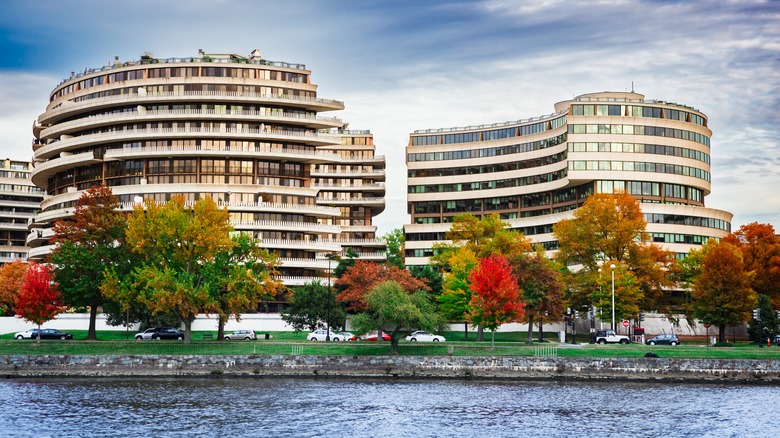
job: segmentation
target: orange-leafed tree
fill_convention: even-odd
[[[722,241],[733,244],[739,248],[741,252],[746,271],[751,272],[751,287],[759,295],[766,295],[770,297],[774,308],[780,308],[780,236],[777,235],[773,226],[769,224],[753,223],[742,225],[738,230],[727,236]]]
[[[42,324],[51,320],[63,310],[62,300],[56,283],[52,281],[51,269],[46,265],[31,263],[24,275],[20,292],[17,296],[14,311],[23,318],[38,325],[39,333]],[[40,333],[37,340],[40,341]]]
[[[468,317],[470,322],[474,325],[481,325],[491,331],[491,347],[493,347],[495,330],[501,325],[508,322],[519,321],[524,315],[524,305],[521,299],[517,279],[512,273],[512,268],[505,257],[498,255],[494,255],[480,260],[479,264],[472,272],[469,278],[472,295]]]
[[[718,242],[711,238],[702,249],[700,269],[693,281],[692,286],[693,304],[693,316],[707,324],[715,325],[719,331],[719,342],[725,342],[726,328],[740,324],[750,319],[751,311],[755,306],[758,300],[757,296],[750,286],[750,275],[745,269],[741,252],[736,246],[724,241]]]
[[[11,263],[4,265],[0,270],[0,316],[7,316],[13,314],[13,309],[15,305],[16,297],[19,293],[23,284],[24,275],[28,268],[28,264],[20,260],[16,260]]]
[[[521,254],[510,260],[512,271],[518,281],[525,307],[525,313],[528,323],[527,343],[532,343],[534,319],[538,322],[539,334],[539,342],[543,342],[542,331],[544,322],[560,321],[563,315],[565,306],[565,286],[561,272],[561,267],[544,255],[544,250],[540,246],[534,254]]]
[[[335,281],[335,285],[341,288],[341,292],[337,295],[337,300],[346,303],[349,309],[355,311],[366,310],[367,304],[364,299],[365,294],[374,288],[377,284],[391,280],[396,282],[405,290],[409,292],[421,291],[429,291],[430,289],[423,280],[416,278],[407,270],[392,266],[359,260],[357,260],[354,265],[348,268],[342,277]]]

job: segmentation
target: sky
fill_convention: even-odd
[[[733,229],[754,221],[780,227],[780,1],[526,0],[443,1],[435,0],[325,0],[321,1],[275,0],[135,0],[131,2],[107,2],[103,0],[3,0],[0,4],[0,158],[32,160],[32,124],[45,109],[50,91],[72,72],[108,65],[118,55],[122,61],[136,60],[147,51],[159,58],[195,56],[200,48],[207,52],[247,55],[256,47],[267,60],[305,64],[318,88],[318,97],[345,101],[346,110],[330,114],[349,122],[349,128],[371,130],[378,152],[387,158],[387,210],[374,220],[380,235],[407,224],[405,150],[411,132],[420,129],[457,127],[520,120],[554,113],[554,103],[592,92],[634,90],[647,98],[682,103],[706,113],[711,130],[712,193],[705,198],[705,206],[734,213]]]

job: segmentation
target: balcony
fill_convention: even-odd
[[[271,221],[259,220],[257,221],[231,221],[231,223],[236,230],[273,230],[291,232],[297,232],[315,234],[340,234],[342,229],[338,226],[315,223],[310,223],[287,221]],[[319,242],[323,242],[321,239]]]
[[[337,252],[342,250],[341,246],[330,242],[325,242],[305,240],[273,239],[258,239],[258,245],[263,248],[270,249],[296,249],[308,251],[327,252]]]
[[[374,198],[364,197],[340,198],[323,198],[317,197],[317,203],[321,205],[339,206],[344,205],[378,206],[385,206],[385,198],[381,197]]]
[[[200,156],[213,155],[219,157],[232,156],[258,158],[265,158],[273,160],[282,160],[318,164],[336,162],[339,158],[337,154],[324,151],[300,151],[275,148],[258,147],[243,149],[224,147],[140,147],[134,148],[110,149],[106,151],[104,157],[106,161],[125,159],[134,159],[159,156]]]

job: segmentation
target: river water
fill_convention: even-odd
[[[220,379],[100,379],[62,380],[0,380],[0,436],[19,437],[213,437],[284,437],[616,437],[779,437],[780,388],[767,386],[654,384],[640,383],[594,383],[352,380],[344,379]]]

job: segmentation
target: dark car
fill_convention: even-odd
[[[158,328],[148,329],[141,333],[137,334],[135,338],[138,340],[144,339],[161,340],[165,339],[180,340],[184,340],[184,333],[174,328],[170,327],[156,327]]]
[[[680,344],[679,338],[674,334],[661,334],[648,339],[644,342],[648,345],[668,345],[675,346]]]
[[[48,329],[40,329],[40,339],[61,339],[59,340],[73,339],[73,335],[69,333],[60,331],[56,329],[46,328]],[[16,339],[37,339],[39,333],[39,329],[30,329],[26,331],[18,333],[15,336]]]

